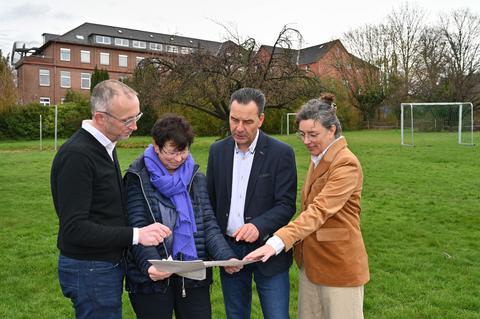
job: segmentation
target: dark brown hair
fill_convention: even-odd
[[[156,144],[161,148],[163,148],[166,142],[170,141],[174,143],[176,147],[179,151],[182,151],[193,143],[194,138],[194,134],[193,129],[189,122],[182,116],[175,114],[165,114],[157,120],[151,130],[151,134]]]

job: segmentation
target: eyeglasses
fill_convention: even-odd
[[[118,118],[112,114],[108,112],[104,111],[97,111],[98,113],[102,113],[107,115],[120,122],[125,126],[127,127],[131,125],[136,122],[142,117],[143,113],[141,112],[135,116],[126,119],[122,119]]]
[[[184,159],[188,156],[189,152],[189,151],[188,147],[181,151],[173,152],[165,150],[165,148],[162,148],[161,151],[167,158],[173,159],[179,157],[180,157],[183,159]]]
[[[296,132],[296,135],[299,139],[303,141],[307,138],[309,139],[307,140],[313,141],[317,139],[318,139],[321,134],[316,132],[308,133],[300,132]]]

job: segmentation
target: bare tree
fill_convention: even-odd
[[[299,69],[296,63],[297,51],[292,48],[294,42],[292,36],[300,36],[298,31],[290,28],[284,27],[277,38],[272,51],[259,54],[255,39],[248,39],[239,44],[232,41],[224,42],[219,50],[215,53],[199,48],[190,54],[182,55],[158,57],[144,60],[139,66],[139,71],[134,74],[134,79],[130,81],[142,87],[134,86],[139,91],[155,100],[150,102],[157,105],[179,105],[199,110],[227,122],[229,117],[229,100],[232,93],[236,90],[243,87],[254,87],[263,90],[267,98],[266,108],[289,108],[298,103],[302,99],[317,95],[320,89],[318,80],[306,71]],[[142,69],[152,69],[156,70],[155,85],[150,82],[145,86],[146,82],[141,79],[146,74],[152,79],[150,72],[144,73]]]
[[[399,74],[401,77],[401,94],[406,101],[412,94],[411,89],[415,81],[414,70],[418,62],[419,45],[420,37],[423,31],[425,14],[423,10],[415,6],[411,7],[408,3],[404,3],[398,10],[394,9],[391,14],[387,17],[389,35],[393,50],[394,57],[398,60]]]
[[[414,76],[417,80],[417,84],[412,90],[415,97],[423,101],[443,101],[448,98],[445,93],[443,83],[446,76],[446,44],[441,30],[437,27],[427,27],[422,30],[419,40],[418,62],[414,70]]]
[[[441,28],[447,47],[446,53],[447,57],[447,76],[452,86],[453,98],[459,101],[463,101],[472,98],[472,90],[478,83],[476,74],[479,72],[480,64],[480,18],[477,14],[473,14],[469,9],[461,9],[452,12],[450,15],[441,17]]]

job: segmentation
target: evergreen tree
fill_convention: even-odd
[[[108,80],[109,78],[109,74],[107,70],[105,69],[101,69],[99,70],[96,65],[92,74],[91,79],[90,93],[91,92],[92,92],[95,86],[99,83],[105,80]]]

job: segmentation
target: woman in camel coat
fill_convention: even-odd
[[[303,105],[296,118],[299,129],[298,135],[311,155],[311,161],[302,192],[301,212],[297,218],[276,232],[265,245],[248,255],[246,259],[260,259],[264,261],[283,250],[287,251],[294,248],[294,256],[300,270],[298,317],[302,319],[313,318],[339,319],[348,318],[363,318],[363,303],[364,285],[369,279],[368,261],[360,227],[360,203],[363,181],[361,165],[355,155],[348,149],[346,139],[341,134],[341,126],[336,114],[335,106],[322,100],[314,99]]]

